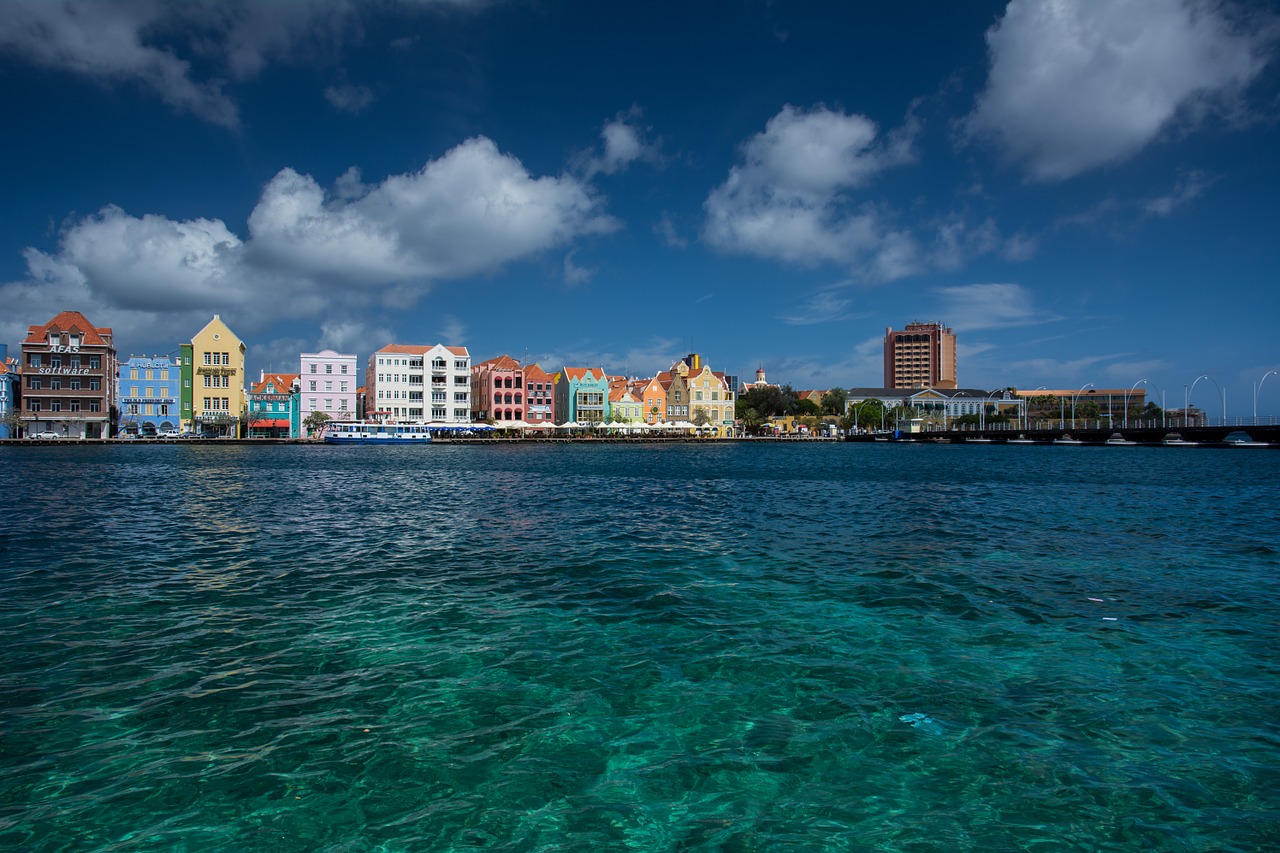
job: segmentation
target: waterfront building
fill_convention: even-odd
[[[1077,419],[1087,414],[1089,420],[1104,420],[1115,426],[1124,422],[1126,399],[1130,413],[1129,421],[1133,421],[1138,413],[1144,410],[1146,405],[1145,388],[1140,387],[1135,389],[1113,388],[1014,390],[1015,394],[1024,401],[1030,420],[1070,421],[1074,407]]]
[[[732,435],[735,422],[735,396],[724,373],[711,370],[699,354],[693,353],[673,365],[669,372],[670,382],[667,392],[667,420],[674,422],[687,421],[704,428],[721,437]]]
[[[8,355],[8,344],[0,344],[0,439],[18,437],[18,427],[20,415],[21,377],[20,360]]]
[[[667,389],[660,380],[658,376],[633,382],[630,387],[631,391],[642,404],[642,419],[647,423],[652,425],[662,421],[665,413]]]
[[[203,435],[238,437],[241,417],[246,414],[245,344],[221,319],[219,315],[215,315],[188,343],[180,345],[182,380],[181,397],[183,430]]]
[[[552,424],[556,422],[552,376],[535,363],[524,368],[524,375],[526,387],[526,408],[525,421],[531,424]]]
[[[608,407],[609,381],[603,368],[578,368],[564,367],[552,377],[555,412],[561,423],[600,424],[607,422],[609,414]]]
[[[887,414],[896,410],[913,410],[920,417],[942,428],[948,425],[957,418],[969,415],[982,417],[1003,416],[1019,422],[1024,414],[1026,401],[1012,389],[999,389],[991,392],[981,389],[929,388],[911,389],[881,388],[859,388],[847,389],[846,414],[854,415],[858,407],[868,401],[877,401]],[[893,427],[893,422],[887,416],[884,427]]]
[[[938,322],[928,323],[912,322],[899,332],[887,327],[884,339],[884,385],[887,389],[928,387],[942,389],[957,389],[956,338],[952,330]]]
[[[300,374],[270,373],[260,372],[260,381],[251,384],[248,394],[248,437],[277,438],[299,438],[302,434]]]
[[[755,380],[750,383],[744,383],[738,386],[738,396],[740,397],[757,388],[780,387],[780,386],[768,382],[766,372],[763,367],[759,367],[755,372]]]
[[[483,422],[524,421],[526,412],[525,371],[518,361],[507,354],[473,365],[471,373],[471,408],[473,421]]]
[[[27,436],[49,431],[68,438],[104,438],[112,436],[116,405],[117,356],[111,328],[96,327],[79,311],[63,311],[46,324],[30,326],[21,348],[23,382],[21,417],[23,430]]]
[[[643,422],[642,400],[630,391],[628,380],[624,377],[620,377],[610,382],[609,399],[609,422],[618,424],[637,425]]]
[[[322,411],[334,420],[349,421],[357,418],[357,391],[359,379],[357,372],[357,356],[353,354],[341,354],[329,348],[316,353],[302,353],[300,357],[299,392],[299,422],[304,423],[313,412]]]
[[[176,432],[180,426],[180,407],[181,363],[166,356],[131,356],[128,360],[120,363],[117,379],[117,397],[120,409],[119,434],[150,436],[160,433]]]
[[[470,404],[471,360],[467,347],[438,344],[432,346],[390,344],[369,356],[365,378],[367,406],[372,407],[368,417],[379,419],[400,419],[448,424],[470,424]]]

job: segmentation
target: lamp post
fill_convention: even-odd
[[[1023,407],[1023,426],[1024,430],[1029,429],[1029,405],[1031,400],[1034,399],[1034,392],[1040,390],[1048,390],[1047,386],[1042,385],[1036,388],[1031,392],[1033,396],[1028,397],[1024,406]]]
[[[1225,393],[1222,393],[1222,389],[1212,378],[1207,375],[1201,375],[1192,382],[1187,390],[1184,405],[1184,427],[1186,424],[1186,419],[1189,414],[1189,409],[1191,397],[1195,386],[1200,380],[1206,379],[1213,383],[1222,394],[1223,412],[1223,418],[1225,423]]]
[[[1071,427],[1074,431],[1075,425],[1076,400],[1079,394],[1083,392],[1086,388],[1097,387],[1092,383],[1086,383],[1076,393],[1072,395],[1072,411]]]
[[[985,432],[985,416],[986,402],[997,394],[1003,395],[1006,389],[998,389],[991,392],[985,396],[982,404],[982,408],[980,412],[980,431]],[[998,415],[999,410],[996,405],[995,410]]]
[[[1280,371],[1275,370],[1271,370],[1263,375],[1261,379],[1254,382],[1253,397],[1253,423],[1256,427],[1258,418],[1257,407],[1258,396],[1266,378],[1271,375],[1279,374]]]
[[[1126,392],[1124,402],[1124,411],[1123,426],[1126,430],[1128,427],[1129,397],[1139,384],[1151,384],[1145,379],[1140,379]]]

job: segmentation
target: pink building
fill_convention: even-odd
[[[555,409],[553,389],[553,377],[536,364],[524,368],[526,391],[526,421],[532,424],[555,423]]]
[[[472,366],[471,378],[472,420],[480,422],[524,421],[526,412],[525,371],[518,361],[507,355],[503,355]]]

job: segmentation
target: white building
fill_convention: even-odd
[[[370,355],[365,378],[367,415],[372,418],[379,418],[454,424],[470,424],[470,385],[471,359],[466,347],[406,345],[391,344]]]
[[[324,350],[318,353],[301,353],[300,386],[300,420],[305,423],[307,417],[316,411],[322,411],[335,420],[344,421],[352,420],[356,417],[359,380],[357,369],[357,356],[353,354],[340,354],[332,350]]]

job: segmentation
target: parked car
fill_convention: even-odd
[[[50,431],[45,431],[34,434],[33,438],[42,440],[53,439],[58,439],[61,437],[58,433]]]
[[[180,437],[180,433],[176,430],[169,429],[171,430],[161,430],[156,433],[157,437],[160,438],[171,439]]]

